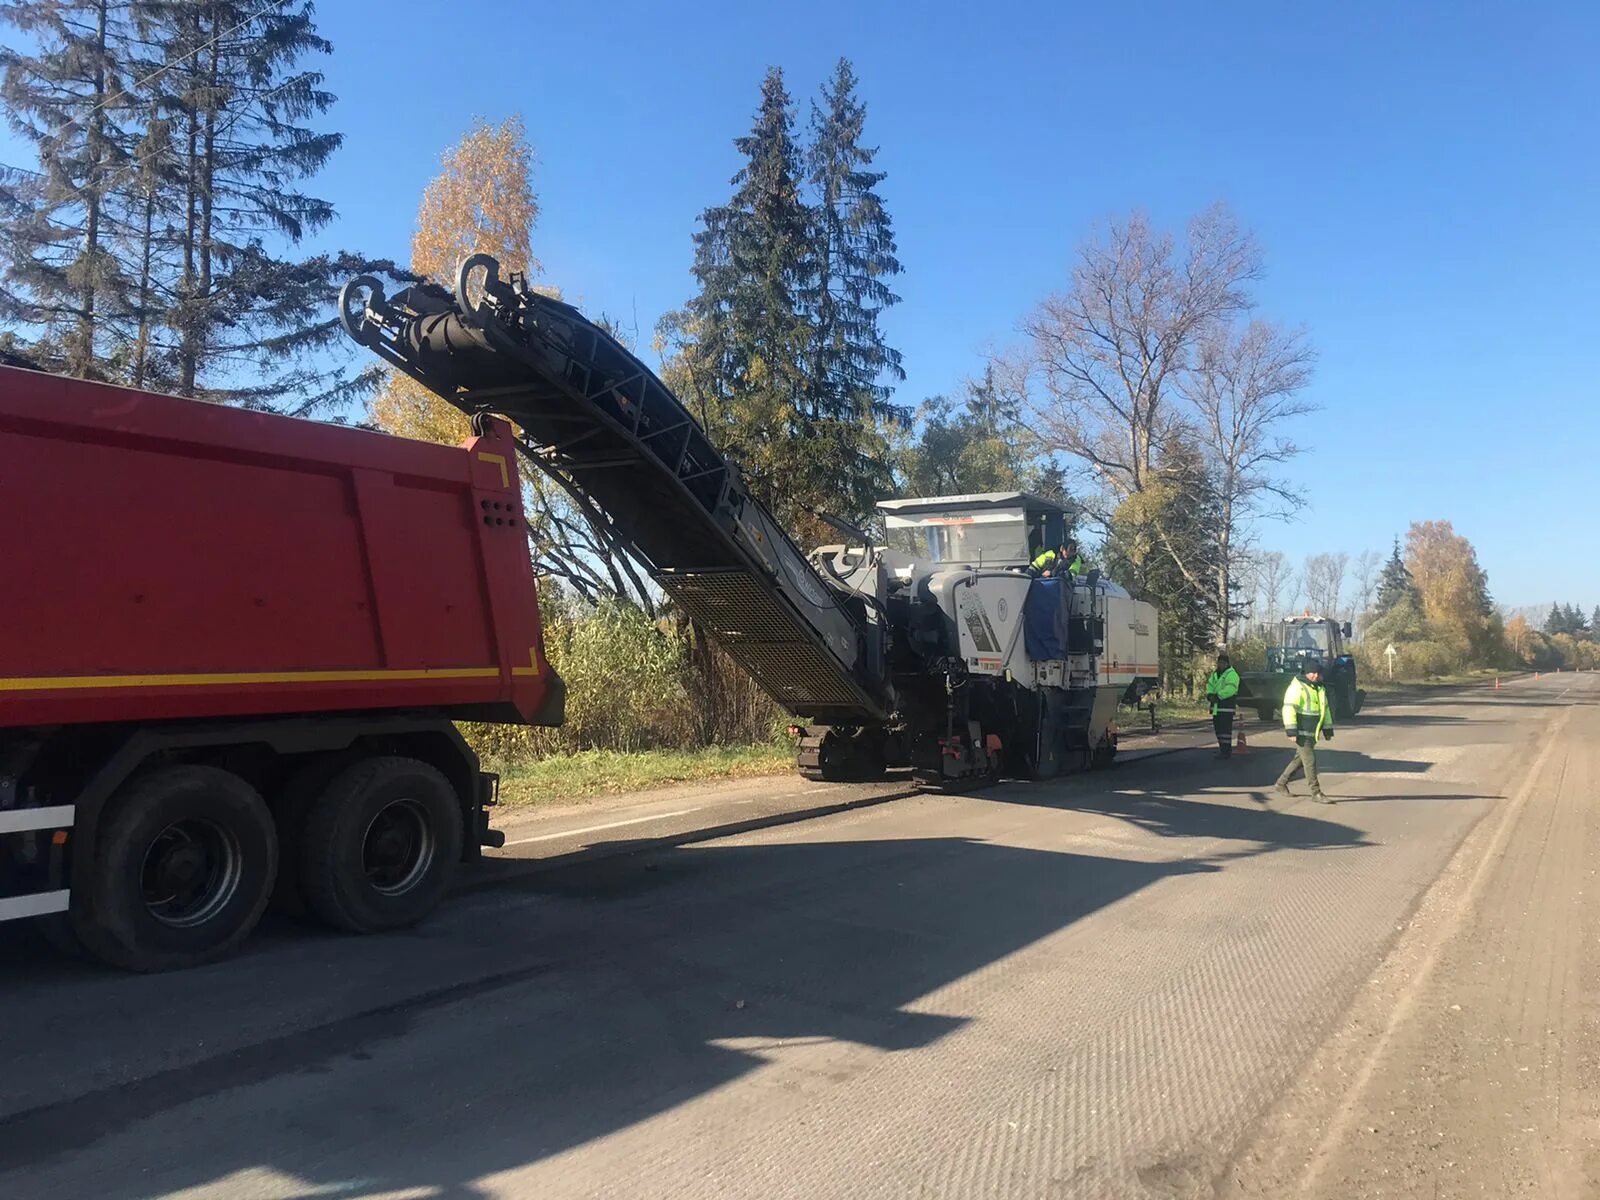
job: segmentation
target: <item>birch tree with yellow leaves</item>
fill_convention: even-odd
[[[521,118],[512,117],[494,126],[481,121],[443,155],[440,172],[423,192],[411,248],[410,268],[425,279],[448,284],[461,260],[476,252],[490,253],[511,270],[523,270],[532,278],[542,270],[532,253],[532,232],[540,210],[532,185],[532,153]],[[456,445],[470,436],[470,422],[463,413],[404,374],[393,373],[372,404],[371,417],[382,429],[405,437]]]
[[[443,154],[440,171],[423,192],[412,243],[411,270],[427,279],[451,285],[460,260],[474,253],[491,253],[507,269],[536,279],[543,271],[533,252],[533,232],[540,210],[532,179],[534,155],[521,118],[513,116],[495,125],[480,121]],[[560,579],[585,601],[621,600],[641,608],[650,617],[656,614],[657,598],[636,565],[617,542],[608,522],[581,497],[568,495],[530,466],[525,472],[525,498],[536,573]],[[470,420],[460,411],[408,377],[393,372],[371,406],[371,420],[382,429],[400,436],[457,445],[470,435]]]

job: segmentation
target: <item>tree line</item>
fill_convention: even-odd
[[[1600,629],[1600,605],[1596,606],[1592,617],[1586,618],[1578,608],[1569,603],[1564,605],[1553,603],[1550,612],[1543,625],[1543,633],[1550,636],[1570,635],[1576,638],[1591,640]]]
[[[1247,566],[1252,615],[1235,627],[1234,637],[1257,647],[1270,627],[1285,617],[1307,612],[1352,623],[1356,638],[1355,652],[1370,670],[1387,673],[1386,648],[1396,646],[1395,672],[1408,679],[1448,674],[1471,668],[1586,668],[1599,665],[1600,605],[1589,619],[1574,605],[1553,604],[1541,630],[1522,612],[1510,612],[1495,604],[1474,546],[1446,521],[1413,522],[1403,540],[1397,536],[1387,559],[1372,549],[1353,557],[1344,552],[1309,554],[1298,571],[1281,551],[1256,554]]]

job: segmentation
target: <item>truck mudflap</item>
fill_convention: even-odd
[[[74,805],[0,809],[0,896],[0,922],[66,912],[69,904],[65,865],[67,844],[76,819]]]
[[[475,812],[476,832],[476,844],[480,847],[503,848],[506,840],[504,832],[490,828],[491,815],[489,810],[498,804],[499,774],[490,772],[480,772],[478,778],[478,802]]]

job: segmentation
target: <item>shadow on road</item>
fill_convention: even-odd
[[[1483,793],[1413,793],[1385,795],[1360,795],[1340,794],[1336,795],[1336,803],[1341,806],[1364,803],[1406,801],[1480,801],[1487,798]]]
[[[1104,785],[1079,789],[1071,779],[1050,784],[1010,785],[980,795],[1008,803],[1096,812],[1126,821],[1161,837],[1219,838],[1253,843],[1256,853],[1275,848],[1320,849],[1363,844],[1357,831],[1303,811],[1283,811],[1281,798],[1275,807],[1267,807],[1276,778],[1291,756],[1288,741],[1280,735],[1260,737],[1251,748],[1218,761],[1209,750],[1188,756],[1181,767],[1148,770],[1140,760],[1115,769]],[[1337,750],[1324,741],[1318,748],[1318,765],[1327,789],[1335,792],[1340,775],[1424,774],[1435,764],[1428,761],[1371,756],[1359,751]],[[1207,788],[1246,793],[1255,806],[1201,800]],[[1302,779],[1294,785],[1303,797],[1306,788]]]
[[[1373,712],[1365,710],[1348,723],[1354,728],[1391,727],[1455,726],[1490,723],[1489,720],[1450,714],[1429,713]]]
[[[299,998],[334,988],[353,996],[391,987],[387,1001],[333,1021],[48,1105],[16,1111],[26,1078],[5,1079],[11,1116],[0,1121],[0,1168],[1,1195],[126,1197],[214,1185],[244,1170],[268,1169],[307,1195],[355,1198],[401,1190],[420,1197],[478,1197],[475,1178],[529,1164],[635,1124],[742,1077],[784,1043],[853,1042],[892,1052],[928,1046],[966,1024],[958,999],[921,1012],[915,1002],[1168,876],[1221,871],[1238,855],[1361,845],[1363,835],[1329,818],[1189,801],[1157,793],[1112,796],[1079,793],[1061,802],[1127,819],[1162,836],[1237,839],[1237,851],[1158,862],[1021,848],[954,837],[651,848],[523,877],[495,896],[470,897],[440,920],[460,927],[405,937],[341,940],[337,976],[329,976],[327,955],[296,958],[283,940],[237,962],[181,976],[95,979],[96,1006],[115,1006],[132,1040],[156,1065],[271,1005],[289,1026]],[[71,1006],[70,985],[62,976],[39,990],[57,1011]],[[16,1023],[0,1037],[49,1038],[48,1022],[21,1034]],[[74,1064],[90,1087],[99,1064]],[[994,799],[1026,804],[1021,788]]]
[[[1097,813],[1121,820],[1162,838],[1194,838],[1240,842],[1242,846],[1208,862],[1258,855],[1284,849],[1329,849],[1352,848],[1367,844],[1363,834],[1332,819],[1302,813],[1276,810],[1261,804],[1265,795],[1255,795],[1258,805],[1244,805],[1198,799],[1192,790],[1177,793],[1147,779],[1129,779],[1120,790],[1051,797],[1044,787],[1000,788],[984,797],[1001,802]],[[1190,776],[1185,783],[1186,788],[1202,782]],[[1251,786],[1236,778],[1229,781],[1238,786]],[[1268,776],[1267,787],[1277,773]]]

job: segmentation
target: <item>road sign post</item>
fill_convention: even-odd
[[[1391,643],[1386,646],[1384,653],[1386,658],[1388,671],[1388,677],[1392,682],[1393,676],[1393,666],[1397,651],[1394,645]]]

